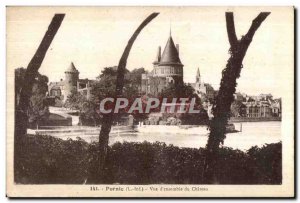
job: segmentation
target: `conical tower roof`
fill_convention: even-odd
[[[201,84],[201,79],[199,67],[198,67],[196,75],[196,82],[200,82]]]
[[[74,63],[72,61],[70,65],[66,71],[67,72],[78,72],[78,71],[75,67]]]
[[[161,57],[160,64],[164,65],[165,64],[178,64],[182,65],[181,61],[180,60],[179,55],[173,40],[171,34],[164,49],[163,53]]]
[[[199,67],[198,67],[196,76],[199,77],[200,77],[200,72]]]

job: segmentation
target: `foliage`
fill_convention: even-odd
[[[231,106],[231,116],[236,117],[245,117],[246,115],[246,106],[240,101],[234,101]]]
[[[64,107],[74,110],[78,110],[83,111],[83,109],[87,106],[88,100],[87,102],[86,96],[85,96],[79,92],[75,91],[70,92],[72,93],[67,97],[66,103],[65,101]]]
[[[178,83],[178,84],[169,85],[169,86],[164,89],[163,90],[159,95],[160,96],[166,98],[197,98],[197,102],[200,102],[200,100],[198,96],[195,92],[193,87],[191,85]]]
[[[249,156],[251,165],[253,168],[252,173],[251,175],[260,182],[257,184],[271,184],[275,182],[281,183],[282,179],[282,148],[281,141],[280,143],[268,144],[262,147],[263,148],[259,148],[256,146],[251,148],[247,152]],[[269,169],[272,168],[272,170]]]
[[[72,91],[70,95],[68,97],[64,105],[67,108],[78,110],[79,120],[79,125],[95,126],[99,125],[101,121],[101,115],[97,113],[96,105],[94,104],[85,97],[87,96],[85,96],[79,92],[75,91]]]
[[[84,109],[79,115],[79,119],[80,125],[91,126],[99,126],[101,123],[102,119],[102,115],[98,113],[96,107],[90,102],[89,101],[87,105]]]
[[[208,122],[208,118],[207,113],[202,107],[202,102],[198,95],[195,93],[194,88],[193,89],[190,85],[184,84],[179,84],[175,85],[171,85],[163,90],[159,95],[160,97],[164,98],[168,98],[168,102],[171,102],[173,98],[187,98],[191,99],[194,98],[197,100],[193,109],[200,110],[200,113],[194,114],[196,113],[190,114],[192,113],[185,113],[178,115],[169,114],[164,114],[163,117],[164,121],[166,117],[176,117],[181,119],[182,123],[183,124],[196,125],[205,124]]]
[[[207,125],[209,120],[208,116],[207,111],[202,108],[200,109],[200,113],[195,113],[191,114],[187,113],[182,115],[180,118],[182,120],[182,124],[185,125]]]
[[[112,184],[204,184],[203,172],[205,156],[204,149],[182,148],[158,142],[154,143],[145,142],[141,143],[126,143],[116,143],[108,148],[108,155],[105,168],[105,183]],[[80,138],[76,140],[63,140],[49,136],[35,135],[27,135],[22,144],[22,146],[16,155],[15,182],[25,184],[81,184],[96,184],[97,169],[98,147],[98,143],[93,143],[89,144]],[[281,184],[282,176],[282,161],[281,152],[282,148],[281,143],[276,143],[272,144],[268,144],[260,148],[254,146],[246,152],[225,147],[220,148],[216,174],[216,183],[221,184]]]
[[[117,66],[112,66],[114,67],[106,67],[97,78],[98,78],[98,80],[92,84],[91,94],[93,95],[94,103],[98,103],[103,99],[109,97],[114,97],[113,93],[114,94],[116,86],[117,70]],[[144,68],[138,68],[140,69],[135,69],[131,72],[126,69],[125,74],[123,92],[122,97],[125,97],[129,99],[138,96],[139,91],[139,87],[141,83],[141,74],[145,72]]]
[[[22,146],[15,156],[16,169],[15,174],[15,182],[19,183],[34,184],[75,184],[82,184],[85,180],[87,173],[86,165],[88,164],[88,159],[87,154],[88,144],[81,139],[75,140],[70,139],[65,141],[50,136],[36,135],[27,135],[23,141]]]
[[[133,69],[128,75],[130,76],[128,78],[132,88],[136,90],[137,91],[141,90],[140,89],[141,84],[142,80],[142,79],[141,75],[147,73],[147,71],[143,68],[135,68],[137,69]]]
[[[117,69],[116,65],[112,67],[105,67],[97,78],[98,80],[92,83],[91,90],[90,110],[81,113],[86,120],[94,120],[95,117],[100,118],[103,116],[96,112],[99,107],[100,101],[108,97],[116,97],[112,94],[114,94],[116,86]],[[134,100],[134,99],[139,97],[139,90],[141,82],[141,75],[147,72],[142,68],[138,68],[131,71],[126,69],[125,74],[124,82],[123,93],[120,97],[124,97],[129,99],[130,105],[129,103],[129,107]],[[123,110],[119,112],[115,120],[117,122],[121,122],[122,118],[128,114]],[[133,116],[138,120],[146,119],[147,115],[134,112]],[[97,123],[101,122],[101,119],[96,121]]]
[[[38,72],[38,74],[33,84],[31,97],[30,97],[28,113],[28,121],[30,126],[32,127],[36,125],[39,121],[48,117],[49,116],[49,112],[48,105],[46,102],[45,97],[48,90],[48,77],[40,74]],[[26,69],[21,67],[22,68],[19,68],[15,69],[15,104],[17,105],[19,102],[20,92],[22,88],[26,85],[26,81],[24,81],[24,80]]]

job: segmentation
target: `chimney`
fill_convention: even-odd
[[[157,58],[157,62],[160,62],[161,58],[161,46],[159,46],[158,49]]]
[[[176,44],[176,48],[179,56],[179,44]]]

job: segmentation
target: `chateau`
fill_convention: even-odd
[[[183,83],[183,65],[180,59],[179,54],[179,45],[175,45],[173,40],[171,34],[170,35],[163,52],[161,56],[161,48],[159,45],[156,59],[153,63],[153,70],[148,74],[143,74],[142,77],[141,91],[144,93],[153,95],[155,96],[159,94],[163,89],[167,87],[171,84],[178,84]]]
[[[159,45],[157,55],[153,64],[153,69],[150,73],[142,75],[141,92],[147,94],[151,95],[156,96],[165,88],[166,88],[171,84],[183,84],[183,65],[180,59],[179,54],[179,45],[175,45],[171,35],[171,33],[164,49],[163,53],[161,55],[161,48]],[[189,84],[194,88],[196,93],[198,94],[200,98],[204,95],[209,99],[212,99],[214,96],[214,89],[210,84],[204,83],[201,79],[199,68],[198,67],[196,78],[196,82]]]
[[[158,47],[157,55],[153,63],[153,69],[150,73],[142,74],[141,79],[141,85],[140,89],[142,94],[147,94],[151,95],[156,96],[164,89],[171,85],[183,84],[183,65],[180,59],[179,52],[179,45],[174,43],[171,33],[163,51],[161,55],[161,46]],[[48,99],[55,100],[55,103],[65,103],[69,95],[73,92],[78,92],[84,95],[89,99],[90,95],[91,84],[94,80],[84,79],[79,79],[79,72],[76,68],[72,61],[70,65],[65,72],[65,78],[57,82],[50,82],[48,86]],[[199,68],[198,69],[196,77],[196,83],[189,84],[194,88],[196,93],[201,97],[205,95],[209,98],[213,98],[214,94],[214,90],[211,85],[202,82],[201,79]]]
[[[149,73],[141,75],[141,84],[140,89],[142,94],[146,94],[156,96],[164,89],[171,85],[183,84],[183,65],[180,59],[179,52],[179,44],[175,45],[171,33],[161,55],[161,46],[158,47],[157,55],[153,63],[153,70]],[[271,94],[262,94],[258,96],[251,96],[243,95],[240,93],[235,93],[235,100],[236,104],[231,108],[235,108],[232,114],[233,117],[245,117],[256,118],[277,117],[281,117],[281,99],[273,99]],[[79,72],[72,61],[70,65],[65,71],[65,78],[57,82],[50,82],[48,86],[48,93],[47,98],[51,104],[58,106],[62,106],[66,101],[69,95],[73,92],[77,92],[83,94],[88,99],[90,98],[91,84],[96,80],[83,79],[79,79]],[[209,113],[211,110],[211,103],[215,96],[215,91],[209,83],[204,83],[198,67],[195,79],[195,83],[188,84],[193,87],[196,94],[202,99],[205,108]],[[113,70],[117,71],[117,66],[113,66]]]
[[[88,98],[90,97],[90,84],[93,80],[83,79],[79,79],[79,72],[75,67],[75,66],[72,61],[70,65],[68,68],[65,72],[65,80],[62,79],[58,82],[50,82],[48,86],[48,97],[60,100],[63,102],[65,102],[70,94],[74,91],[80,92],[80,93],[84,95]]]

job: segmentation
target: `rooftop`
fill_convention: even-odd
[[[70,65],[66,71],[67,72],[78,72],[78,71],[75,67],[74,63],[72,61]]]
[[[171,35],[170,36],[164,49],[163,53],[161,57],[160,64],[164,65],[167,64],[178,64],[182,65],[181,60],[180,60],[178,51],[175,45]]]

